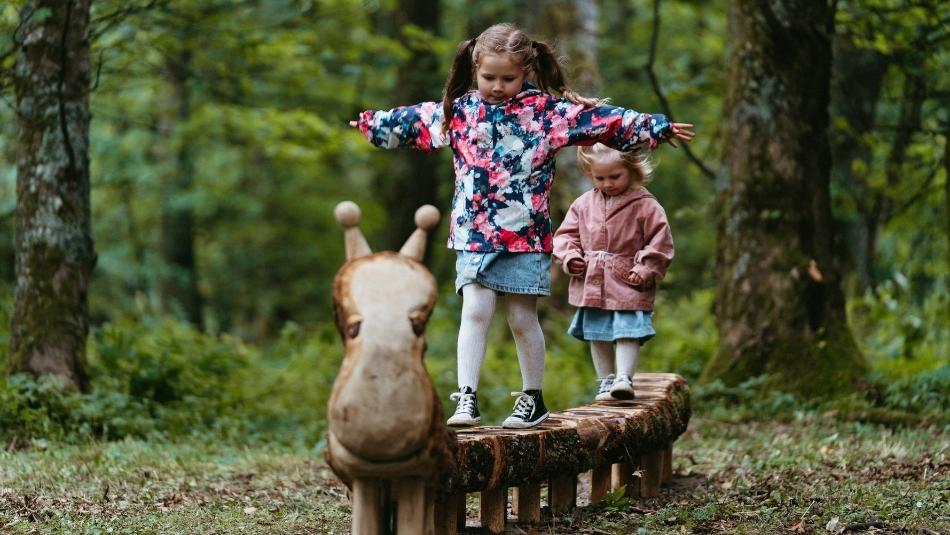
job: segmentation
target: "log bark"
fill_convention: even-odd
[[[730,47],[724,115],[726,119],[724,176],[717,183],[718,273],[716,312],[721,347],[704,371],[703,380],[720,379],[732,385],[754,376],[770,374],[777,388],[807,396],[833,395],[854,390],[867,369],[847,324],[841,283],[834,257],[834,226],[831,215],[829,184],[830,162],[828,111],[834,10],[827,1],[796,0],[778,4],[748,0],[735,0],[730,6]]]
[[[89,132],[90,53],[89,30],[90,0],[57,1],[38,0],[22,14],[30,19],[23,29],[24,41],[18,54],[14,76],[17,118],[16,286],[11,324],[10,371],[57,376],[68,386],[85,389],[88,384],[85,355],[88,321],[87,290],[92,270],[96,262],[90,224]],[[32,15],[46,13],[46,17]]]
[[[597,466],[636,459],[639,455],[664,449],[685,431],[690,416],[689,389],[684,380],[675,374],[639,374],[633,379],[637,396],[636,400],[599,403],[554,413],[538,427],[526,430],[513,430],[490,427],[473,428],[457,432],[459,450],[451,490],[456,493],[478,491],[520,486],[526,483],[540,483],[569,474],[579,474]]]

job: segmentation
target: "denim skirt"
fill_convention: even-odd
[[[515,253],[499,251],[485,252],[457,251],[456,266],[457,275],[455,285],[457,293],[461,294],[462,287],[470,283],[476,283],[499,292],[517,294],[545,296],[550,295],[552,258],[550,253]]]
[[[652,322],[652,313],[648,311],[637,310],[633,311],[616,311],[594,308],[582,307],[576,311],[568,331],[570,335],[585,341],[615,341],[619,339],[636,339],[642,344],[654,337],[655,331]]]

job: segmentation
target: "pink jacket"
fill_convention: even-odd
[[[552,253],[567,274],[567,263],[572,259],[581,258],[587,263],[586,273],[581,276],[570,276],[569,301],[572,306],[617,310],[653,310],[656,282],[662,279],[674,254],[673,240],[665,212],[655,197],[643,187],[636,187],[614,197],[609,197],[594,189],[585,193],[573,202],[563,222],[555,233]],[[630,272],[635,272],[647,282],[641,287],[635,287],[628,279]]]

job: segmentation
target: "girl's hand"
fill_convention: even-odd
[[[576,258],[569,261],[567,265],[568,271],[572,276],[579,276],[583,274],[586,270],[586,262],[581,259]]]
[[[695,125],[688,123],[672,123],[671,127],[672,137],[666,141],[674,148],[678,148],[675,141],[678,140],[685,142],[689,142],[694,138],[695,134],[692,130]]]
[[[645,281],[640,275],[635,272],[631,272],[628,276],[628,281],[636,287],[641,287],[645,286]]]

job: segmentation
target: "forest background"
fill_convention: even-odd
[[[91,229],[97,258],[89,291],[88,389],[79,393],[19,373],[0,380],[0,435],[7,450],[45,451],[52,445],[116,439],[280,445],[318,453],[322,449],[327,395],[342,357],[330,300],[333,275],[344,260],[342,233],[331,212],[340,200],[355,200],[363,209],[362,229],[374,250],[397,249],[413,229],[411,212],[428,202],[448,213],[453,183],[450,155],[376,150],[346,123],[361,111],[439,99],[454,47],[497,21],[516,21],[534,38],[556,43],[579,90],[640,111],[664,113],[696,125],[697,137],[688,150],[660,147],[652,191],[667,209],[676,242],[676,257],[658,295],[655,320],[658,336],[643,350],[641,370],[678,372],[694,385],[694,402],[728,419],[759,418],[787,420],[830,408],[825,401],[778,388],[763,375],[725,383],[706,371],[719,347],[716,312],[717,194],[725,188],[724,152],[729,145],[724,110],[729,35],[727,2],[701,0],[656,2],[396,0],[364,1],[100,1],[91,4],[93,89],[90,95]],[[848,324],[868,368],[860,387],[833,402],[842,420],[888,426],[936,426],[944,457],[950,386],[950,212],[947,20],[936,1],[837,1],[831,86],[831,199]],[[555,293],[540,304],[548,348],[545,397],[554,410],[589,401],[595,380],[586,345],[564,334],[571,315],[564,278],[555,276]],[[12,83],[4,77],[0,113],[0,363],[6,363],[15,279],[16,119]],[[429,370],[444,399],[455,387],[455,348],[460,301],[453,291],[454,253],[446,249],[446,217],[430,240],[427,261],[442,289],[427,331]],[[499,319],[492,330],[479,398],[488,419],[497,420],[510,408],[508,392],[518,387],[517,360],[508,328]],[[552,207],[556,225],[572,199],[590,186],[562,150]],[[0,3],[0,42],[15,43],[24,1]],[[5,73],[13,68],[16,51],[0,56]]]

